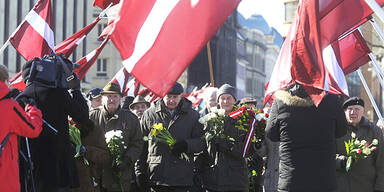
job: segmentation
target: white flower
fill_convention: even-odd
[[[213,107],[209,110],[214,113],[218,112],[218,111],[217,107]]]
[[[205,117],[204,119],[205,116],[201,117],[200,117],[198,121],[199,121],[200,124],[205,124]]]
[[[110,140],[115,136],[119,138],[122,138],[122,131],[120,130],[110,130],[112,131],[108,131],[105,135],[106,141],[108,144]]]
[[[360,145],[360,141],[356,140],[354,144],[356,145]]]
[[[259,114],[256,115],[256,120],[259,121],[263,118],[263,115],[259,113]]]
[[[220,116],[224,116],[225,114],[225,110],[223,109],[219,109],[218,112],[219,117]]]
[[[378,144],[378,140],[376,139],[375,138],[372,142],[373,145],[377,145]]]
[[[127,149],[127,146],[123,146],[124,149]]]
[[[210,119],[213,119],[219,117],[215,114],[217,113],[210,113]]]
[[[365,139],[364,141],[363,139],[360,143],[361,145],[365,145],[366,143]]]
[[[356,135],[353,131],[351,134],[352,139],[353,138],[357,137],[356,136]]]
[[[366,155],[370,155],[371,153],[371,149],[367,147],[363,148],[362,152]]]

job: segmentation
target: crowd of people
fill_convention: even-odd
[[[204,92],[204,108],[198,111],[183,95],[185,91],[182,85],[176,82],[167,95],[151,103],[140,96],[132,97],[124,97],[118,84],[109,83],[103,88],[94,88],[85,95],[80,91],[80,82],[68,89],[47,87],[41,84],[29,82],[31,65],[27,63],[23,68],[23,78],[28,86],[20,93],[15,93],[8,88],[8,69],[0,64],[0,106],[4,112],[0,120],[0,191],[11,192],[25,191],[48,192],[118,192],[122,191],[155,192],[188,192],[233,192],[237,191],[268,192],[375,192],[384,191],[384,155],[383,134],[380,128],[364,117],[364,101],[357,97],[352,97],[344,101],[340,96],[327,94],[319,105],[315,106],[303,87],[299,84],[294,84],[275,93],[275,98],[270,110],[265,130],[266,137],[260,143],[253,142],[246,157],[243,153],[247,132],[240,131],[236,119],[225,118],[222,123],[223,137],[210,138],[204,137],[210,125],[201,123],[200,119],[213,111],[222,110],[226,116],[243,105],[250,110],[256,109],[257,100],[251,97],[236,98],[236,89],[226,83],[219,88],[209,87]],[[73,126],[80,131],[81,146],[72,141],[69,126]]]

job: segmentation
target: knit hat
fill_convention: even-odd
[[[103,92],[102,90],[101,95],[106,94],[120,94],[122,97],[123,95],[121,92],[119,84],[109,82],[103,89]]]
[[[363,107],[364,107],[364,100],[358,97],[352,97],[348,99],[343,103],[343,109],[345,109],[349,106],[355,105],[359,105]]]
[[[169,94],[179,95],[184,92],[184,88],[183,87],[180,83],[176,82],[172,88],[168,93]]]
[[[236,101],[236,95],[235,97],[236,93],[235,94],[236,90],[236,89],[230,85],[228,84],[223,84],[219,89],[217,93],[217,102],[219,101],[219,97],[224,94],[229,94],[233,96]]]

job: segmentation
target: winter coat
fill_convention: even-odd
[[[289,92],[280,90],[275,93],[275,100],[273,104],[266,128],[266,135],[273,141],[280,141],[280,155],[279,174],[278,191],[291,192],[302,191],[321,192],[334,191],[336,188],[335,163],[335,137],[340,137],[346,134],[346,120],[339,99],[336,95],[327,94],[317,108],[309,97],[302,98],[297,96],[292,96]]]
[[[41,111],[34,107],[30,108],[30,112],[25,112],[19,105],[17,102],[11,99],[7,99],[6,96],[9,91],[9,89],[4,82],[0,82],[0,108],[3,112],[0,118],[0,145],[4,140],[9,133],[10,135],[8,140],[0,151],[2,150],[0,157],[0,191],[15,192],[19,192],[20,190],[19,174],[18,157],[18,149],[17,136],[30,137],[37,137],[40,133],[42,129],[42,116]]]
[[[343,192],[358,192],[367,191],[371,192],[375,190],[384,191],[384,148],[383,135],[380,129],[368,120],[367,118],[363,117],[361,121],[356,128],[352,125],[348,125],[347,129],[347,133],[344,137],[337,139],[336,152],[336,166],[337,170],[336,175],[337,181],[338,191]],[[351,139],[351,134],[353,131],[356,135],[356,138],[361,141],[361,140],[365,140],[368,142],[372,142],[374,138],[378,140],[377,150],[373,151],[366,159],[360,159],[356,162],[353,162],[350,170],[346,173],[345,168],[341,165],[341,162],[346,160],[346,151],[344,141],[347,141]]]
[[[242,157],[242,151],[244,144],[244,140],[247,133],[242,131],[235,127],[235,120],[228,118],[224,124],[224,134],[234,139],[233,145],[228,152],[221,152],[216,148],[216,144],[215,138],[207,142],[209,159],[201,171],[201,174],[204,188],[215,191],[248,191],[249,185],[247,164],[246,163],[246,159]]]
[[[272,142],[269,138],[265,138],[261,148],[257,151],[261,156],[266,157],[267,157],[265,165],[264,182],[264,191],[267,192],[276,192],[277,190],[278,183],[279,177],[279,164],[280,158],[279,147],[280,143],[278,142]]]
[[[34,169],[34,175],[37,191],[48,192],[56,190],[57,188],[70,187],[74,187],[79,185],[77,171],[74,158],[75,150],[70,141],[69,137],[68,116],[72,117],[73,120],[77,122],[82,122],[88,119],[88,112],[89,114],[87,103],[79,90],[72,91],[72,97],[69,93],[67,89],[57,88],[48,88],[41,86],[36,83],[33,83],[28,85],[24,91],[17,98],[28,97],[35,98],[36,106],[43,112],[43,119],[56,129],[59,133],[55,134],[44,122],[42,132],[38,138],[29,140],[29,142]],[[26,155],[26,150],[24,145],[23,149]]]
[[[97,169],[103,162],[108,160],[109,156],[109,152],[107,148],[103,131],[99,127],[95,126],[86,136],[81,139],[83,145],[86,149],[85,157],[88,161],[90,165],[86,165],[82,157],[76,158],[76,163],[78,170],[80,182],[80,187],[69,190],[72,192],[97,192],[98,188],[94,187],[94,183],[93,178],[99,177],[96,175]]]
[[[123,174],[122,178],[124,191],[129,191],[132,172],[132,168],[134,165],[134,163],[138,158],[141,152],[143,144],[143,138],[142,133],[140,129],[140,124],[138,119],[133,113],[128,110],[120,108],[116,110],[114,114],[109,114],[103,105],[90,111],[90,119],[94,121],[96,125],[100,127],[104,134],[109,131],[116,130],[121,130],[124,142],[127,147],[122,159],[125,164],[127,168],[123,170]],[[115,191],[120,191],[120,186],[119,179],[115,173],[117,169],[112,167],[112,160],[110,157],[107,162],[106,160],[102,167],[102,187],[108,190]]]
[[[182,98],[178,106],[175,110],[173,117],[164,104],[162,99],[157,101],[146,111],[145,111],[141,120],[141,127],[144,135],[151,138],[151,131],[155,123],[162,123],[164,128],[167,128],[172,136],[176,141],[180,141],[184,140],[187,144],[187,154],[189,160],[172,155],[170,147],[167,144],[150,140],[148,142],[148,148],[143,148],[143,153],[140,159],[136,164],[136,175],[140,175],[144,174],[148,176],[151,185],[176,186],[193,186],[193,153],[198,153],[204,149],[204,143],[202,139],[202,125],[198,122],[199,116],[198,112],[192,109],[192,105],[190,101],[184,98]]]

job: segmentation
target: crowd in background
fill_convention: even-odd
[[[205,134],[210,129],[209,124],[201,123],[201,118],[215,111],[221,110],[227,116],[242,105],[251,110],[256,110],[257,100],[251,97],[236,98],[236,89],[226,83],[219,88],[209,87],[204,93],[204,109],[194,108],[191,102],[183,96],[184,88],[177,81],[167,95],[151,103],[141,96],[131,97],[124,97],[118,84],[108,83],[103,89],[99,88],[92,89],[85,95],[80,90],[80,82],[70,89],[58,88],[48,88],[37,83],[27,83],[26,89],[20,93],[10,90],[7,85],[9,76],[6,67],[0,64],[0,106],[4,112],[0,120],[0,191],[76,192],[95,191],[110,192],[125,191],[158,192],[169,191],[214,192],[219,191],[314,192],[341,191],[339,192],[384,191],[384,157],[383,134],[380,128],[364,117],[364,102],[361,98],[351,97],[345,101],[339,96],[327,94],[319,105],[315,106],[303,87],[299,84],[294,84],[275,93],[275,98],[270,110],[265,109],[269,114],[265,130],[266,137],[260,142],[253,142],[246,156],[242,153],[248,132],[239,130],[236,120],[229,118],[223,119],[222,128],[224,137],[206,138]],[[23,67],[23,78],[28,82],[29,70],[28,65]],[[73,142],[73,130],[79,130],[79,142]],[[346,142],[351,144],[351,148],[346,148]]]

